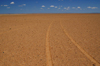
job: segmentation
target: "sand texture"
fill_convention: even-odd
[[[8,15],[0,15],[0,66],[100,66],[100,14],[16,14],[12,15],[6,14]]]

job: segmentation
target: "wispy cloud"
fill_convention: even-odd
[[[9,5],[5,5],[3,6],[7,6]]]
[[[81,7],[80,6],[76,7],[80,9]]]
[[[48,9],[50,9],[49,7]]]
[[[64,9],[69,10],[70,8],[71,7],[66,7],[68,8],[64,7]]]
[[[92,9],[97,9],[99,7],[92,7]]]
[[[26,6],[26,4],[23,4],[23,6]]]
[[[66,9],[66,7],[63,8]]]
[[[72,9],[75,9],[75,7],[72,7]]]
[[[57,8],[60,9],[62,8]]]
[[[45,7],[43,4],[41,7]]]
[[[91,8],[89,5],[87,8]]]
[[[87,8],[92,9],[97,9],[99,7],[92,7],[88,6]]]
[[[71,7],[67,7],[66,10],[69,10],[70,8]]]
[[[57,6],[54,7],[57,8]]]
[[[14,4],[14,2],[9,3],[12,4]]]
[[[2,4],[1,6],[3,6]]]
[[[26,4],[21,4],[23,5],[17,5],[20,7],[26,6]]]
[[[52,7],[54,7],[54,5],[49,6]]]
[[[6,7],[9,9],[11,7]]]

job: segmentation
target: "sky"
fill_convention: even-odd
[[[0,0],[0,14],[12,14],[27,13],[100,13],[100,0]]]

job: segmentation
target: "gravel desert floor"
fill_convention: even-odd
[[[100,66],[100,14],[17,14],[11,15],[7,14],[5,15],[0,15],[0,66]]]

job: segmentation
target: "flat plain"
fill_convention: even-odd
[[[11,15],[7,14],[5,15],[0,15],[0,66],[100,66],[100,14],[13,14]]]

